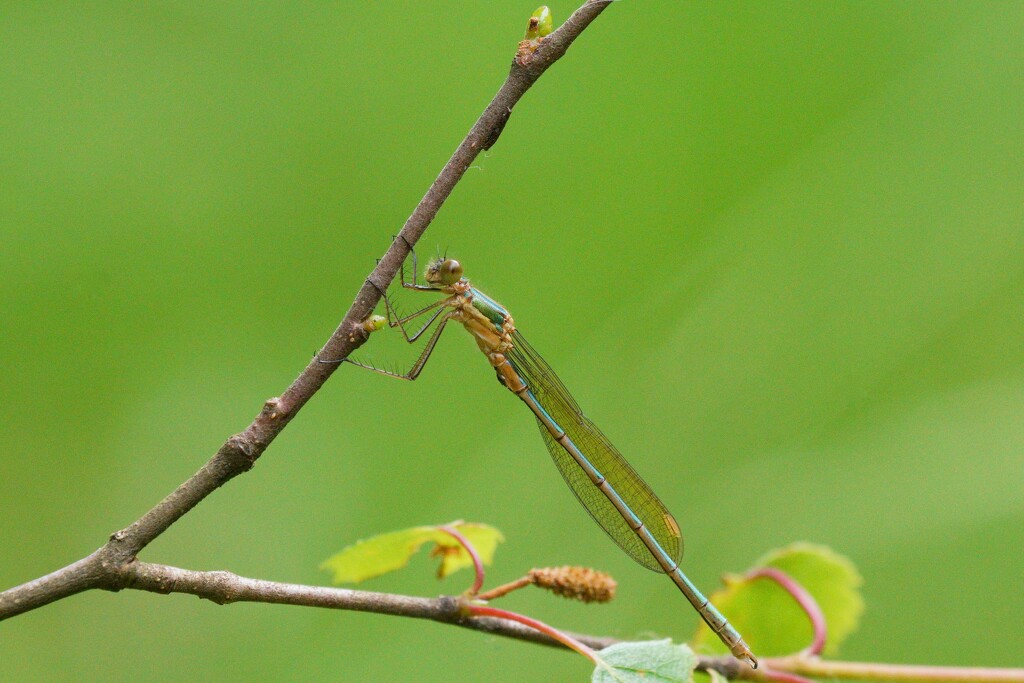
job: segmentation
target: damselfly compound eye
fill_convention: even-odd
[[[453,259],[447,259],[440,265],[441,277],[442,281],[446,284],[453,284],[462,278],[463,269],[460,263]]]

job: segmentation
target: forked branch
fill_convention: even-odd
[[[146,546],[219,487],[251,468],[270,444],[335,371],[338,365],[318,363],[314,358],[280,397],[269,399],[251,424],[242,432],[230,437],[202,468],[131,525],[111,535],[107,543],[88,556],[50,574],[0,593],[0,621],[85,590],[98,589],[118,590],[127,586],[125,569]],[[410,249],[415,245],[476,157],[497,140],[515,105],[539,77],[566,52],[571,44],[609,4],[612,0],[587,0],[565,23],[539,43],[529,60],[514,60],[508,77],[420,201],[381,260],[367,278],[345,316],[317,356],[332,359],[345,359],[368,338],[361,322],[370,315],[380,299],[380,290],[393,280]]]

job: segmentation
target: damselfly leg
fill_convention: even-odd
[[[404,316],[399,315],[391,298],[386,291],[371,281],[380,294],[385,306],[385,313],[388,326],[399,329],[404,340],[410,344],[416,343],[431,327],[433,331],[418,358],[409,371],[403,373],[378,367],[372,364],[349,358],[337,361],[319,361],[325,363],[348,361],[350,364],[389,376],[413,381],[419,376],[436,345],[451,315],[452,296],[434,302],[414,312]],[[415,291],[427,291],[437,293],[437,288],[424,285],[416,283],[416,272],[417,264],[415,250],[409,249],[412,257],[414,275],[413,282],[407,282],[403,261],[398,279],[403,288]],[[407,324],[423,317],[429,316],[423,324],[411,332]]]

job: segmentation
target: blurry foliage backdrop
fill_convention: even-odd
[[[677,514],[687,542],[686,571],[707,591],[770,548],[801,538],[829,544],[854,559],[866,578],[867,613],[843,654],[852,659],[1019,666],[1024,658],[1024,77],[1024,5],[1018,2],[627,2],[614,4],[521,102],[497,146],[476,162],[421,243],[421,254],[448,247],[475,281],[504,303],[583,405]],[[7,588],[84,556],[167,494],[285,387],[333,330],[362,280],[504,77],[533,3],[0,3],[0,366],[5,402],[0,449],[0,585]],[[610,571],[622,582],[618,601],[600,608],[524,593],[506,604],[563,627],[624,637],[690,635],[697,619],[669,582],[634,565],[589,520],[553,469],[528,411],[499,386],[469,337],[453,329],[419,382],[409,385],[344,366],[249,473],[215,494],[144,552],[144,560],[294,582],[327,582],[317,564],[353,539],[387,530],[462,518],[495,524],[508,536],[488,579],[492,586],[535,566],[577,562]],[[584,680],[590,668],[577,656],[423,622],[325,610],[211,603],[131,592],[82,594],[0,625],[0,659],[4,680]],[[439,585],[422,558],[407,572],[371,582],[371,589],[432,595],[463,590],[470,578],[457,575]],[[575,5],[552,6],[559,22]]]

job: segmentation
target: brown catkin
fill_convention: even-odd
[[[614,579],[608,574],[585,567],[573,566],[533,569],[528,576],[536,586],[547,589],[560,596],[585,602],[607,602],[613,599],[617,585]]]

